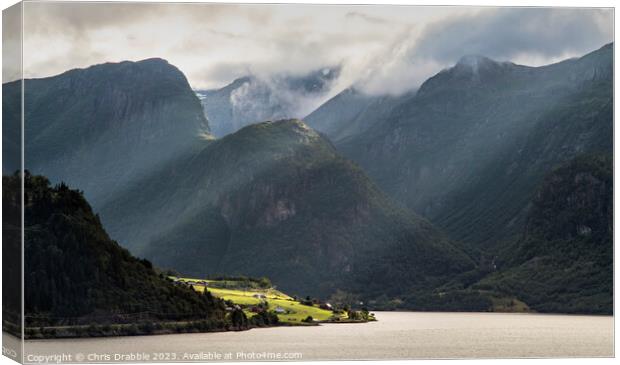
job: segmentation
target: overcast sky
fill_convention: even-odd
[[[160,57],[166,59],[184,72],[193,88],[208,88],[222,86],[236,78],[251,73],[261,75],[280,73],[298,74],[329,66],[342,65],[341,87],[356,82],[370,93],[398,93],[417,86],[427,78],[442,69],[455,63],[464,54],[481,54],[502,61],[507,60],[528,65],[541,65],[584,54],[613,40],[613,11],[609,9],[507,8],[320,5],[235,5],[213,4],[77,3],[25,2],[24,25],[24,72],[26,77],[40,77],[54,75],[69,69],[99,63]]]

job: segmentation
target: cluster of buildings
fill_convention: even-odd
[[[173,283],[178,285],[195,286],[201,286],[206,287],[208,286],[208,282],[204,280],[200,280],[200,281],[186,279],[180,278],[173,278]]]

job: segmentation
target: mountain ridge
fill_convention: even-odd
[[[476,238],[455,232],[458,227],[469,227],[473,230],[480,229],[474,221],[462,221],[459,216],[468,217],[464,203],[483,209],[482,199],[498,199],[499,195],[491,198],[480,183],[483,176],[492,177],[488,188],[496,188],[498,178],[505,179],[506,173],[514,174],[514,168],[528,168],[525,162],[517,163],[525,148],[532,152],[545,145],[541,140],[541,135],[549,137],[548,145],[554,137],[547,131],[552,125],[558,134],[575,140],[572,149],[570,143],[557,141],[551,144],[565,152],[540,152],[542,157],[562,160],[584,149],[609,148],[610,142],[605,140],[612,123],[605,122],[610,98],[611,53],[609,45],[583,57],[540,68],[525,68],[514,66],[482,77],[482,84],[454,68],[439,73],[425,82],[415,96],[405,98],[369,129],[359,135],[336,141],[337,149],[358,163],[389,195],[404,200],[405,204],[448,231],[456,241],[490,240],[492,236]],[[555,163],[543,159],[536,173],[539,177]],[[557,115],[571,119],[571,124],[562,124]],[[569,107],[577,113],[572,116],[565,112]],[[530,189],[537,178],[530,175]],[[572,107],[581,103],[581,112]],[[515,166],[501,172],[502,166]],[[597,132],[587,134],[587,128]],[[477,219],[473,214],[468,219]],[[472,194],[479,194],[476,200]]]
[[[298,119],[254,124],[209,144],[180,169],[190,173],[167,177],[166,172],[156,181],[175,181],[172,185],[147,186],[139,184],[101,212],[110,230],[123,238],[122,223],[109,222],[112,216],[138,216],[134,210],[152,211],[152,207],[166,205],[166,218],[159,218],[156,214],[147,222],[132,223],[129,227],[153,227],[155,222],[169,228],[143,239],[139,253],[164,267],[183,267],[188,273],[199,276],[220,274],[267,275],[281,287],[303,294],[326,295],[347,282],[349,273],[366,266],[366,260],[382,251],[398,246],[411,265],[441,282],[446,272],[474,269],[473,262],[426,221],[398,207],[382,194],[357,166],[338,155],[331,143]],[[426,285],[423,277],[411,277],[402,284],[417,287]],[[444,263],[440,271],[431,270],[428,257],[434,253],[434,260]],[[416,254],[406,255],[411,252],[425,252],[426,262]],[[146,204],[130,202],[141,195]],[[140,234],[140,229],[133,228],[129,234]],[[261,260],[256,260],[256,252],[261,252]],[[124,241],[137,241],[128,237]]]
[[[532,67],[468,56],[425,81],[419,89],[399,96],[367,96],[352,87],[335,96],[307,116],[307,123],[296,119],[257,122],[217,139],[200,127],[208,124],[199,100],[180,71],[161,59],[106,64],[69,72],[51,79],[27,80],[27,136],[33,137],[26,147],[26,168],[49,174],[54,182],[64,180],[84,190],[111,236],[127,245],[135,253],[193,276],[222,275],[269,276],[285,289],[325,297],[342,288],[381,308],[490,310],[489,293],[523,299],[535,309],[557,308],[558,296],[547,300],[538,292],[525,290],[513,283],[532,262],[508,260],[514,249],[523,250],[521,238],[537,203],[536,193],[551,170],[577,157],[592,154],[609,154],[613,145],[613,43],[587,55],[546,66]],[[608,291],[602,282],[588,299],[605,312]],[[544,252],[545,240],[537,236],[531,255],[555,264]],[[2,85],[8,102],[20,96],[16,84]],[[20,133],[11,122],[2,126],[5,137]],[[573,312],[583,311],[583,303],[571,296]],[[8,108],[7,119],[16,122],[18,111]],[[312,91],[313,83],[300,82],[296,87]],[[544,267],[545,273],[554,273],[553,265]],[[232,95],[224,93],[225,107]],[[249,78],[234,81],[243,86]],[[4,149],[15,148],[3,140]],[[465,307],[454,307],[461,299]]]
[[[89,200],[96,206],[129,181],[148,172],[164,161],[174,158],[209,134],[209,129],[200,104],[180,70],[161,59],[148,59],[138,62],[106,63],[83,69],[74,69],[53,77],[26,80],[24,85],[25,115],[25,166],[33,172],[47,175],[54,183],[63,180],[84,190]],[[5,156],[19,156],[18,147],[8,140],[20,133],[20,111],[11,109],[10,105],[19,105],[21,86],[16,83],[3,84],[3,108],[7,122],[3,126],[3,147]],[[18,168],[5,159],[2,170],[8,175]]]

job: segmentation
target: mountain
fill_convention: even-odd
[[[542,312],[587,313],[613,314],[613,162],[611,156],[599,155],[582,155],[562,165],[548,174],[534,196],[528,214],[525,228],[517,241],[506,249],[507,253],[498,264],[499,270],[474,286],[479,289],[513,294],[526,302],[532,309]]]
[[[24,295],[26,327],[34,327],[56,325],[122,323],[136,321],[140,313],[140,320],[207,320],[211,329],[222,328],[225,323],[224,303],[208,294],[200,294],[188,288],[178,286],[154,271],[150,262],[133,257],[130,253],[108,237],[99,220],[81,193],[62,184],[52,187],[45,177],[26,174],[24,180],[25,207],[24,212]],[[21,180],[18,175],[3,177],[3,206],[4,212],[3,229],[7,231],[20,232],[21,224],[16,225],[14,217],[8,214],[20,212],[21,194]],[[5,270],[10,270],[20,263],[16,254],[11,261],[5,261]],[[20,235],[16,234],[10,242],[4,242],[3,247],[15,241],[21,242]],[[9,313],[12,307],[8,306],[2,308]]]
[[[201,100],[205,114],[210,123],[213,134],[218,137],[222,137],[247,125],[267,120],[273,120],[289,118],[301,118],[323,101],[340,75],[340,67],[320,69],[300,76],[281,74],[264,77],[253,75],[238,78],[228,85],[219,89],[207,90],[197,90],[196,93]]]
[[[381,272],[386,281],[376,281],[385,287],[432,288],[451,275],[474,269],[473,262],[425,220],[397,206],[380,191],[356,165],[340,156],[329,142],[298,119],[254,124],[206,145],[202,151],[136,184],[101,210],[106,225],[115,236],[132,243],[131,249],[162,267],[170,267],[194,276],[226,274],[233,275],[267,276],[282,289],[298,293],[325,296],[337,289],[346,287],[355,273],[363,271]]]
[[[26,81],[26,148],[26,167],[38,173],[46,170],[54,181],[66,181],[82,189],[99,213],[107,232],[135,254],[192,276],[231,275],[268,276],[282,289],[298,294],[325,297],[343,291],[377,308],[404,308],[422,310],[482,310],[501,308],[497,301],[521,301],[536,311],[609,312],[609,233],[592,222],[608,219],[610,189],[605,168],[613,147],[613,48],[611,44],[585,56],[542,67],[528,67],[471,55],[427,80],[417,91],[397,96],[369,96],[353,89],[344,90],[308,116],[310,125],[295,119],[258,123],[259,117],[296,110],[326,96],[332,81],[317,84],[307,79],[241,79],[221,90],[198,93],[208,113],[215,111],[215,125],[224,127],[222,139],[210,136],[199,100],[178,70],[161,59],[100,65],[45,79]],[[18,84],[5,84],[7,124],[2,128],[6,138],[19,136],[19,115],[14,108]],[[3,153],[17,153],[7,139]],[[329,71],[314,76],[329,78]],[[5,173],[17,167],[6,165]],[[562,196],[575,197],[565,202]]]
[[[184,75],[175,67],[160,58],[135,62],[107,63],[83,69],[75,69],[53,77],[25,80],[24,95],[25,167],[34,173],[46,175],[53,182],[64,181],[83,190],[91,203],[97,206],[131,181],[148,173],[163,163],[174,159],[205,137],[209,137],[208,126],[199,101],[191,89]],[[20,114],[21,82],[3,83],[3,118],[9,122],[3,124],[3,156],[19,156],[19,143]],[[20,167],[6,157],[3,161],[3,174],[11,174]]]
[[[585,56],[542,67],[526,67],[507,62],[497,62],[481,56],[463,57],[456,65],[441,72],[427,80],[414,95],[403,95],[395,106],[374,121],[365,123],[371,126],[362,132],[342,139],[334,138],[338,150],[361,166],[384,192],[426,217],[474,255],[481,250],[495,252],[506,240],[519,233],[525,222],[527,208],[532,196],[544,177],[552,168],[581,154],[600,152],[610,154],[612,149],[613,109],[613,45],[609,44]]]
[[[318,131],[327,135],[330,139],[336,143],[341,140],[361,133],[365,131],[381,119],[400,103],[404,100],[404,96],[396,97],[389,95],[368,95],[352,87],[346,89],[323,104],[304,119],[307,124]],[[410,92],[407,96],[413,95],[416,93]]]
[[[145,61],[98,65],[68,72],[50,78],[26,80],[26,167],[36,173],[46,173],[53,182],[64,181],[81,189],[98,212],[107,231],[133,253],[151,259],[157,264],[198,276],[213,274],[239,274],[270,277],[283,288],[306,294],[327,295],[351,281],[352,275],[363,267],[371,271],[371,258],[396,247],[405,259],[399,275],[407,268],[420,275],[404,277],[399,286],[425,288],[444,281],[449,274],[474,269],[474,263],[426,221],[398,207],[375,186],[356,165],[340,156],[330,143],[302,122],[293,120],[252,125],[217,140],[210,136],[200,103],[180,71],[159,58]],[[288,93],[312,97],[326,93],[339,71],[327,69],[302,77],[282,77],[276,81]],[[14,124],[8,124],[6,137],[19,132],[19,112],[9,108],[19,101],[19,83],[4,84],[6,112]],[[271,99],[275,99],[274,88],[269,91]],[[17,167],[6,166],[5,173]]]

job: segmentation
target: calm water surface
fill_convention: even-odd
[[[163,360],[187,361],[191,360],[204,361],[214,356],[224,357],[229,353],[232,361],[268,359],[263,356],[283,356],[299,360],[376,359],[515,357],[613,357],[613,316],[583,316],[485,313],[426,313],[404,312],[376,312],[378,322],[363,324],[331,324],[314,327],[287,327],[258,329],[236,332],[83,339],[26,341],[25,353],[31,355],[30,362],[42,359],[32,355],[73,354],[72,359],[85,357],[83,361],[112,362],[120,360],[119,356],[145,352],[149,355],[148,361],[153,361],[153,356],[161,356]]]

